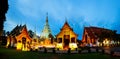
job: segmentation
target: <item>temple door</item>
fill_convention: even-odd
[[[64,49],[68,49],[69,48],[70,36],[71,35],[64,35]]]

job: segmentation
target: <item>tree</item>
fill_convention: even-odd
[[[3,29],[4,25],[3,27],[4,23],[4,22],[6,19],[5,13],[6,15],[8,8],[8,0],[0,0],[0,36],[2,36]]]

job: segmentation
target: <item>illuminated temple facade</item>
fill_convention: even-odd
[[[32,38],[29,36],[26,25],[21,26],[23,25],[18,26],[18,24],[10,33],[8,37],[7,38],[7,43],[6,47],[16,47],[17,50],[21,50],[28,51],[30,49],[30,45]]]
[[[26,25],[24,25],[22,31],[20,32],[22,33],[17,36],[16,37],[17,41],[16,48],[18,50],[29,51],[30,50],[30,46],[32,38],[29,36]]]
[[[77,35],[74,31],[73,33],[73,30],[69,25],[67,21],[66,21],[61,30],[57,35],[56,37],[57,39],[57,44],[58,42],[57,47],[60,49],[68,50],[66,49],[71,48],[74,47],[72,48],[77,48],[77,44],[76,46],[77,42]]]

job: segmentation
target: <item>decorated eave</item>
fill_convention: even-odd
[[[61,31],[56,35],[54,36],[58,36],[61,32]],[[79,35],[74,32],[73,33],[77,36]]]
[[[73,32],[73,30],[70,26],[66,20],[65,23],[60,30],[63,30],[66,24]]]
[[[15,36],[19,35],[21,30],[22,30],[23,27],[20,25],[21,26],[17,25],[10,33],[10,36]]]

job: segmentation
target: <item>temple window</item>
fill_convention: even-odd
[[[24,36],[22,39],[22,43],[25,44],[26,42],[26,38]]]
[[[72,37],[71,39],[71,43],[75,43],[75,37]]]
[[[19,43],[21,43],[20,39],[18,42]]]
[[[62,43],[62,38],[58,38],[58,43]]]

